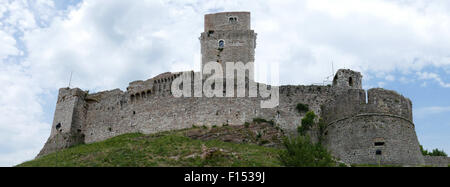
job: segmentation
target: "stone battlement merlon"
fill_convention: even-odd
[[[323,106],[324,119],[329,122],[335,121],[339,119],[354,116],[365,113],[371,113],[388,114],[402,117],[410,121],[413,121],[412,116],[412,105],[410,100],[394,91],[380,88],[372,88],[367,91],[360,89],[349,89],[345,91],[335,92],[332,100]],[[366,100],[366,93],[368,99]]]

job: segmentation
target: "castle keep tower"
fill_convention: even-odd
[[[256,33],[251,28],[250,12],[221,12],[223,13],[209,14],[205,15],[205,20],[204,31],[201,35],[200,39],[201,43],[202,65],[202,70],[206,62],[216,62],[221,63],[224,70],[225,70],[225,62],[242,62],[245,64],[249,62],[254,62],[255,49],[256,45]]]

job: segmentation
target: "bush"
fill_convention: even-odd
[[[309,110],[309,106],[306,104],[300,103],[296,105],[296,110],[300,113],[308,112]]]
[[[430,154],[430,156],[445,156],[446,158],[447,154],[442,150],[434,149],[433,150]]]
[[[286,149],[279,153],[279,158],[281,162],[284,166],[293,167],[329,167],[337,165],[333,160],[331,155],[326,148],[319,144],[314,144],[310,141],[309,137],[299,136],[293,139],[284,138],[283,144]]]
[[[306,131],[310,130],[313,125],[314,125],[314,121],[316,117],[317,117],[313,111],[308,111],[305,116],[302,118],[301,123],[301,127],[300,125],[297,129],[299,134],[301,135],[305,135]]]
[[[250,125],[250,123],[246,122],[245,121],[244,125],[247,129]]]
[[[433,149],[430,153],[428,150],[424,149],[422,145],[420,145],[420,149],[423,155],[426,156],[447,156],[447,155],[443,150],[435,149]]]

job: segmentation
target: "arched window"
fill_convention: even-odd
[[[353,80],[351,76],[349,79],[349,86],[353,86]]]
[[[237,23],[237,17],[229,17],[229,23]]]
[[[219,40],[218,46],[219,44],[219,49],[223,49],[224,48],[224,44],[225,44],[224,40]]]

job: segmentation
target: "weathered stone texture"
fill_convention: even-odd
[[[326,135],[325,144],[332,153],[346,163],[357,164],[376,164],[401,165],[423,165],[424,163],[420,150],[417,137],[415,133],[414,126],[411,122],[395,116],[387,115],[362,114],[337,121],[329,125],[325,133]]]
[[[200,36],[202,60],[202,69],[205,63],[212,62],[217,62],[223,65],[223,70],[225,70],[225,62],[244,62],[242,63],[254,62],[256,39],[257,34],[250,28],[250,12],[227,12],[225,13],[209,14],[205,16],[205,30]],[[220,46],[220,42],[223,42],[223,46]],[[235,21],[232,19],[234,18],[238,19]]]
[[[228,98],[186,97],[176,98],[171,95],[171,84],[181,73],[164,73],[148,80],[131,82],[125,92],[118,89],[91,94],[77,89],[60,88],[51,134],[39,156],[77,144],[96,142],[125,133],[140,132],[148,134],[157,132],[201,126],[242,125],[256,118],[272,120],[287,133],[295,133],[305,113],[300,113],[295,109],[298,103],[306,104],[328,125],[323,135],[315,128],[309,133],[314,141],[318,141],[319,137],[323,137],[324,143],[336,157],[347,163],[364,164],[378,164],[422,165],[425,163],[419,149],[419,145],[412,120],[412,104],[410,100],[393,91],[378,89],[362,90],[362,73],[342,69],[337,71],[331,86],[279,86],[279,106],[271,109],[260,108],[261,97]],[[202,54],[202,65],[209,61],[220,62],[253,62],[256,42],[256,33],[250,29],[250,14],[246,12],[227,12],[227,13],[205,15],[205,31],[200,38]],[[221,40],[225,43],[222,47],[218,45]],[[194,72],[189,74],[194,82]],[[204,77],[199,82],[205,81]]]
[[[426,166],[443,167],[449,167],[450,165],[450,157],[440,156],[424,156],[425,164]]]

